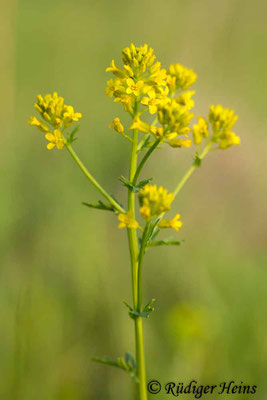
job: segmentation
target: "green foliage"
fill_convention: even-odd
[[[151,178],[141,181],[136,185],[133,185],[128,179],[123,176],[122,175],[119,179],[123,184],[126,187],[131,190],[135,193],[138,193],[141,188],[142,188],[152,180],[154,178]]]
[[[115,208],[110,204],[103,203],[100,199],[97,204],[92,204],[84,202],[82,204],[90,208],[94,208],[96,209],[103,210],[107,211],[116,212]]]
[[[170,239],[155,240],[149,241],[146,246],[147,248],[152,247],[163,246],[167,245],[168,246],[174,245],[175,246],[180,246],[183,242],[184,241],[179,241],[168,238]]]
[[[67,142],[68,144],[72,144],[76,139],[77,141],[77,138],[75,136],[78,131],[80,127],[80,125],[76,126],[70,133],[67,133],[68,137]]]
[[[141,312],[139,312],[133,308],[126,302],[124,300],[124,303],[129,310],[129,315],[132,319],[136,319],[138,317],[149,318],[150,314],[154,311],[154,308],[152,307],[155,301],[155,299],[152,299],[143,309]]]
[[[126,352],[124,357],[119,357],[116,359],[110,359],[107,357],[101,358],[95,357],[92,359],[93,361],[118,368],[124,371],[137,381],[136,370],[136,363],[133,356],[128,352]]]

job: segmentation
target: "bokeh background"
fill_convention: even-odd
[[[0,27],[1,33],[0,84],[1,135],[0,260],[0,399],[7,400],[109,400],[134,398],[133,382],[121,371],[93,363],[92,356],[121,356],[126,351],[134,352],[133,325],[121,300],[132,301],[126,232],[117,230],[117,221],[112,214],[89,209],[81,205],[82,201],[98,201],[99,195],[89,184],[65,151],[47,151],[43,135],[27,125],[36,95],[57,91],[83,115],[79,137],[74,146],[89,169],[106,188],[125,202],[126,193],[117,178],[122,174],[127,177],[129,143],[107,128],[113,117],[122,115],[120,107],[105,96],[106,68],[113,57],[119,62],[121,49],[133,41],[136,45],[148,43],[165,66],[178,62],[194,69],[198,75],[195,114],[207,114],[209,104],[220,103],[236,110],[240,117],[235,130],[242,137],[242,146],[210,154],[175,201],[175,209],[181,213],[184,227],[175,237],[186,240],[180,248],[159,248],[147,253],[144,270],[144,300],[156,299],[156,309],[150,320],[144,321],[148,376],[164,383],[171,380],[183,382],[193,379],[209,384],[232,380],[258,386],[257,399],[266,399],[267,323],[266,264],[267,126],[267,4],[265,0],[202,0],[135,0],[131,1],[89,0],[1,1]],[[143,176],[172,189],[192,161],[193,151],[164,148],[151,159]]]

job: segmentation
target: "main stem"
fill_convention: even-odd
[[[136,358],[137,371],[139,396],[139,400],[147,400],[146,383],[146,375],[145,366],[144,347],[142,317],[138,317],[134,319],[135,327]],[[138,282],[140,282],[138,263],[138,245],[136,229],[128,228],[128,236],[130,253],[132,274],[132,281],[133,303],[135,309],[140,311],[141,303],[138,299]],[[133,130],[133,139],[132,143],[130,164],[129,179],[132,182],[136,173],[137,161],[138,130]],[[128,194],[128,210],[131,214],[134,219],[135,217],[135,193],[130,188]]]

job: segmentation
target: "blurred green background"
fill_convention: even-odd
[[[1,75],[1,133],[0,262],[0,400],[95,400],[134,399],[134,385],[123,372],[90,362],[93,356],[121,356],[126,351],[134,352],[133,325],[121,300],[131,301],[130,271],[126,232],[117,230],[117,221],[111,213],[103,213],[81,206],[82,201],[96,201],[101,197],[89,184],[65,151],[47,151],[43,135],[27,125],[37,94],[57,91],[84,116],[75,148],[89,169],[106,188],[125,202],[126,194],[117,177],[128,173],[129,144],[107,128],[113,117],[122,115],[120,107],[105,96],[106,68],[113,57],[119,63],[121,49],[133,41],[137,45],[148,43],[165,66],[179,62],[195,70],[198,75],[195,114],[207,114],[209,104],[220,103],[236,110],[239,118],[235,131],[242,137],[242,146],[211,153],[175,201],[175,209],[181,213],[184,227],[175,237],[186,240],[181,248],[155,249],[147,254],[144,270],[144,301],[156,298],[156,309],[150,320],[144,321],[148,376],[164,383],[171,380],[179,382],[195,379],[202,383],[215,384],[229,379],[258,386],[257,399],[266,399],[267,347],[266,242],[267,146],[267,27],[266,22],[267,4],[265,0],[202,0],[145,0],[139,1],[71,0],[8,0],[1,3]],[[144,177],[151,177],[171,190],[192,161],[193,150],[164,148],[148,164]]]

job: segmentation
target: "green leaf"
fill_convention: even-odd
[[[155,299],[152,299],[144,308],[141,313],[131,307],[129,304],[124,301],[124,303],[129,309],[129,315],[132,319],[136,319],[138,317],[149,318],[150,314],[154,311],[154,308],[152,306],[155,301]]]
[[[197,151],[195,154],[194,161],[194,165],[198,167],[200,167],[202,162],[202,160],[199,156]]]
[[[77,126],[69,133],[66,134],[70,137],[68,137],[67,142],[68,144],[72,144],[76,139],[77,141],[77,138],[75,136],[78,131],[80,127],[79,125]]]
[[[118,205],[123,209],[124,209],[124,208],[123,204],[118,201],[116,197],[112,194],[109,195],[114,199],[112,200],[115,200]],[[114,212],[118,213],[117,210]]]
[[[141,181],[136,185],[133,185],[128,179],[123,176],[122,175],[119,179],[123,184],[126,187],[135,193],[140,192],[138,191],[153,179],[154,178],[151,178]]]
[[[172,245],[179,246],[185,241],[178,241],[170,239],[161,239],[163,240],[154,241],[150,241],[147,243],[147,247],[154,247],[168,245],[168,246]]]
[[[99,199],[98,204],[92,204],[84,202],[82,204],[88,207],[97,209],[102,210],[104,210],[114,212],[116,211],[113,205],[104,203],[100,200]]]
[[[153,178],[148,178],[148,179],[141,181],[134,187],[139,190],[136,191],[138,191],[151,181]]]
[[[147,318],[149,318],[150,314],[154,311],[154,309],[153,305],[156,300],[157,299],[153,299],[144,307],[143,312],[147,314]]]
[[[123,370],[128,373],[132,377],[136,379],[134,380],[137,380],[136,371],[136,363],[133,356],[130,353],[126,352],[124,357],[119,357],[116,359],[111,359],[107,357],[101,358],[96,357],[92,358],[93,361],[118,368]]]

